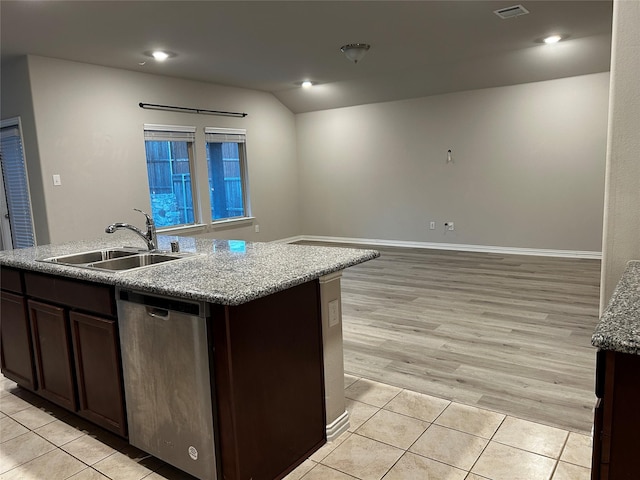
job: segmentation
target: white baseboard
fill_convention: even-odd
[[[280,240],[277,242],[291,243],[299,241],[311,241],[354,244],[369,246],[384,246],[414,248],[492,253],[515,255],[523,255],[557,257],[591,259],[602,259],[602,252],[594,251],[582,251],[526,248],[493,246],[426,242],[373,239],[304,235],[298,236]]]
[[[294,242],[306,240],[306,237],[302,235],[297,235],[299,236],[294,236],[281,239],[274,240],[268,243],[294,243]]]
[[[326,430],[327,442],[332,441],[338,437],[343,433],[347,431],[350,425],[349,420],[349,413],[345,410],[339,417],[330,424],[326,425]]]

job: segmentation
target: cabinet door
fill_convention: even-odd
[[[42,396],[53,402],[75,412],[77,405],[74,384],[75,383],[72,366],[71,346],[66,309],[28,299],[28,304],[37,372],[38,388],[37,392]]]
[[[117,328],[114,320],[71,311],[70,316],[79,401],[79,414],[89,420],[122,436],[126,436],[126,429],[123,388]]]
[[[26,301],[23,296],[2,291],[0,309],[1,314],[0,331],[1,357],[1,370],[4,375],[22,386],[31,390],[35,389],[35,379],[32,342],[28,317]]]
[[[325,443],[325,418],[321,320],[320,313],[319,290],[317,282],[310,282],[234,307],[212,306],[214,354],[222,478],[229,480],[266,480],[280,478]]]

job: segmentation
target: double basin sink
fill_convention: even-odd
[[[133,269],[155,265],[186,258],[195,254],[192,253],[182,253],[145,251],[123,248],[115,248],[90,251],[45,258],[40,261],[70,266],[74,266],[109,271],[128,271]]]

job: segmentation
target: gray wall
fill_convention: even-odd
[[[48,225],[47,210],[42,181],[42,173],[33,107],[27,58],[23,57],[1,67],[2,76],[0,84],[0,112],[2,120],[20,116],[22,128],[23,146],[27,168],[33,216],[35,234],[37,243],[42,244],[50,243]]]
[[[601,251],[609,73],[603,73],[557,80],[450,94],[417,99],[299,114],[297,120],[302,210],[302,230],[305,234],[343,237],[594,252]],[[445,233],[443,223],[449,220],[455,222],[455,231]],[[447,149],[452,149],[454,163],[446,164]],[[437,221],[437,230],[429,230],[429,221]]]
[[[628,261],[633,259],[640,260],[640,43],[640,1],[615,1],[613,13],[613,34],[612,45],[611,94],[607,156],[605,212],[601,290],[601,309],[605,307]]]
[[[41,166],[41,191],[46,203],[46,213],[35,205],[39,218],[46,215],[51,243],[100,236],[106,225],[115,221],[125,221],[140,225],[144,223],[140,215],[130,210],[134,207],[150,210],[143,135],[143,123],[197,126],[196,155],[206,168],[203,126],[246,128],[252,212],[260,226],[260,233],[254,233],[253,224],[205,233],[220,238],[240,238],[250,240],[270,240],[299,234],[298,182],[294,115],[269,93],[221,86],[29,55],[28,60],[33,106]],[[232,111],[248,112],[245,119],[144,110],[138,107],[139,102],[154,103]],[[194,175],[201,187],[207,189],[206,172],[202,169]],[[61,174],[62,186],[53,186],[52,174]]]
[[[131,207],[149,208],[142,124],[155,123],[197,126],[200,141],[203,126],[247,128],[250,184],[253,210],[261,231],[255,234],[253,223],[188,234],[265,241],[302,235],[592,252],[601,251],[609,73],[549,81],[294,115],[267,93],[32,56],[10,70],[3,69],[3,100],[17,91],[24,100],[10,110],[3,101],[2,118],[19,113],[33,125],[25,133],[25,142],[37,132],[37,148],[27,150],[39,244],[99,236],[110,221],[143,222]],[[240,119],[140,110],[139,101],[249,112],[248,118]],[[195,172],[201,188],[207,188],[204,172]],[[50,177],[61,174],[63,186],[54,187]],[[443,222],[455,221],[455,232],[445,232]],[[452,148],[454,163],[446,164],[446,151]],[[197,156],[204,158],[203,142],[198,142]],[[437,221],[437,230],[428,230],[429,221]]]

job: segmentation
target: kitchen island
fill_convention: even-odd
[[[598,399],[595,411],[592,463],[592,480],[630,480],[638,478],[640,467],[637,437],[640,430],[640,410],[637,405],[640,398],[640,261],[630,261],[627,266],[600,320],[592,337],[592,345],[598,347],[596,375],[596,395]]]
[[[340,270],[377,257],[378,252],[366,250],[228,241],[159,236],[159,249],[169,251],[171,241],[179,241],[180,252],[192,254],[179,260],[123,272],[112,272],[40,261],[49,257],[138,243],[123,236],[109,238],[1,252],[3,373],[20,385],[120,435],[127,436],[124,394],[121,360],[127,352],[120,352],[116,298],[120,291],[135,292],[157,298],[201,302],[207,306],[207,342],[210,359],[217,472],[195,473],[202,478],[270,480],[282,477],[328,439],[348,429],[348,416],[344,407],[341,321],[340,316]],[[191,422],[185,411],[164,412],[178,426]],[[188,400],[189,392],[176,392],[172,395]],[[193,449],[189,450],[192,459],[204,456]],[[120,401],[114,392],[120,388]]]

